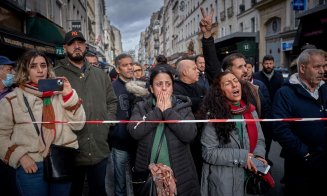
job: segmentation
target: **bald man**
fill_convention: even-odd
[[[199,71],[194,61],[190,59],[183,59],[178,62],[177,63],[177,68],[176,68],[178,75],[178,79],[175,81],[174,86],[174,94],[187,96],[191,99],[192,103],[192,109],[193,113],[195,113],[199,107],[200,104],[205,93],[205,89],[204,89],[197,84],[197,82],[199,78]]]
[[[178,79],[174,83],[174,94],[187,96],[191,99],[192,103],[192,111],[194,115],[199,108],[201,104],[203,98],[205,94],[205,89],[200,86],[197,82],[199,79],[199,71],[194,61],[190,59],[182,59],[176,63],[178,68],[176,68],[178,75]],[[201,147],[200,138],[201,134],[198,132],[197,136],[193,142],[190,146],[191,147],[191,151],[196,168],[199,182],[201,178],[202,166]]]

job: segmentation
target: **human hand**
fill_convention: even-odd
[[[253,155],[254,156],[252,153],[248,153],[247,163],[245,167],[247,169],[255,173],[257,172],[256,166],[255,165],[252,160]]]
[[[166,93],[168,92],[163,92],[163,98],[165,103],[165,107],[164,110],[165,110],[172,107],[171,94]]]
[[[157,99],[156,105],[162,112],[166,110],[167,109],[172,107],[171,99],[171,95],[166,92],[162,92],[162,91],[158,93],[156,97]]]
[[[26,154],[22,156],[19,160],[20,164],[23,168],[26,174],[27,173],[37,173],[35,172],[39,169],[38,168],[35,162],[29,155]]]
[[[202,18],[200,22],[200,27],[202,34],[203,32],[204,38],[209,38],[212,34],[211,35],[212,25],[212,18],[214,13],[214,9],[212,8],[210,13],[208,16],[207,14],[203,8],[204,7],[200,7],[201,12],[202,16]]]
[[[62,95],[65,96],[72,92],[72,88],[70,83],[66,77],[61,77],[59,78],[63,80],[63,88]]]

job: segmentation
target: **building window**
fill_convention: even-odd
[[[240,32],[243,32],[243,22],[241,22],[240,25],[240,30],[239,28]]]
[[[255,19],[253,16],[251,19],[251,32],[255,32]]]

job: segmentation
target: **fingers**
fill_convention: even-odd
[[[33,164],[25,168],[24,169],[26,173],[36,173],[38,169],[38,168],[35,162],[33,163],[31,163]]]
[[[20,159],[20,163],[26,173],[35,173],[38,169],[38,168],[35,162],[32,158],[27,155],[25,155]]]
[[[203,18],[207,17],[206,16],[206,15],[205,11],[203,7],[200,7],[201,13]]]

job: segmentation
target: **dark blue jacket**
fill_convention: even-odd
[[[133,100],[133,96],[134,97],[132,93],[128,92],[125,86],[125,82],[118,78],[114,81],[112,83],[113,88],[117,97],[118,102],[117,103],[117,108],[116,119],[119,120],[129,120],[131,115],[132,106],[131,104]],[[128,130],[127,129],[127,124],[125,123],[119,123],[111,127],[110,134],[109,133],[110,137],[109,136],[111,146],[120,150],[129,151],[130,151],[134,150],[135,146],[135,142],[130,135]]]
[[[279,88],[283,85],[284,81],[283,77],[281,73],[277,71],[274,71],[274,73],[271,79],[269,80],[265,74],[264,75],[263,71],[261,71],[253,74],[253,78],[261,81],[265,84],[269,92],[271,102],[273,102],[273,99],[275,94]]]
[[[300,121],[296,122],[273,122],[273,133],[274,139],[278,141],[282,147],[282,151],[281,156],[286,159],[297,160],[303,160],[303,158],[307,153],[314,154],[322,154],[326,155],[327,151],[327,134],[326,121]],[[318,100],[314,99],[301,85],[288,82],[277,91],[275,97],[272,108],[272,118],[327,118],[327,88],[326,83],[319,88],[319,93],[320,95]]]

